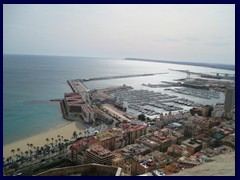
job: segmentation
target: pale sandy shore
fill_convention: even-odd
[[[17,153],[17,149],[20,148],[21,151],[24,152],[29,150],[29,147],[26,145],[29,144],[33,144],[33,146],[37,147],[45,146],[43,145],[47,144],[46,138],[50,139],[49,140],[49,143],[51,143],[51,138],[58,139],[58,135],[63,136],[63,139],[71,139],[73,136],[73,132],[76,131],[78,135],[81,130],[82,134],[85,128],[85,127],[82,123],[78,122],[69,122],[69,124],[63,126],[46,132],[39,134],[33,136],[25,139],[21,140],[8,144],[4,145],[3,150],[3,154],[4,158],[6,158],[10,156],[12,156],[11,150],[13,149],[15,150],[15,154]]]

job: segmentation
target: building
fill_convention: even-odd
[[[113,133],[116,138],[115,141],[115,149],[118,149],[123,147],[127,145],[127,142],[123,140],[124,130],[121,128],[113,128],[109,129],[109,132]]]
[[[134,156],[139,155],[145,155],[151,152],[150,149],[142,144],[131,144],[121,149],[115,150],[113,153],[115,157],[112,160],[112,166],[115,166],[120,167],[123,169],[123,173],[127,174],[128,175],[135,175],[136,173],[136,163],[134,164],[135,161],[133,160]]]
[[[87,164],[94,163],[106,165],[112,165],[112,160],[114,157],[114,155],[109,150],[104,148],[103,146],[99,145],[95,145],[93,146],[92,146],[88,149],[86,151],[86,159],[85,163]]]
[[[86,149],[94,145],[100,144],[99,143],[99,141],[93,137],[91,136],[80,140],[79,140],[72,144],[71,149],[70,147],[71,151],[71,156],[72,160],[80,164],[84,164],[86,157]]]
[[[78,94],[80,93],[76,93],[75,92],[71,93],[65,93],[64,96],[64,100],[65,106],[69,115],[69,116],[73,117],[77,117],[81,112],[81,106],[85,103],[81,95]]]
[[[144,137],[141,137],[135,140],[135,142],[141,144],[141,143],[150,148],[152,150],[150,151],[160,150],[160,143],[157,142],[149,139],[147,137],[143,136]]]
[[[137,167],[136,169],[136,173],[137,175],[144,174],[153,170],[156,169],[157,165],[156,161],[155,160],[151,158],[146,158],[148,159],[141,160],[136,163]]]
[[[129,144],[135,143],[133,142],[139,137],[146,134],[147,132],[147,127],[146,125],[136,124],[131,124],[126,130],[127,134],[128,132],[129,138]]]
[[[82,106],[81,104],[81,111],[85,122],[89,123],[93,121],[94,119],[94,112],[92,108],[93,107],[88,106],[90,105],[83,104]]]
[[[184,150],[184,146],[182,146],[174,144],[172,145],[168,148],[168,150],[167,154],[172,157],[174,158],[178,158],[183,156],[185,148]]]
[[[201,150],[202,148],[202,142],[201,140],[197,140],[193,138],[189,139],[188,139],[182,142],[181,144],[186,146],[187,147],[187,151],[191,154],[193,154]]]
[[[193,160],[189,158],[187,158],[183,157],[185,158],[180,158],[178,164],[179,162],[179,166],[182,168],[191,168],[199,165],[202,164],[194,159],[195,160]]]
[[[226,90],[226,92],[224,106],[225,113],[230,113],[233,108],[235,104],[235,88],[231,87],[228,87]]]
[[[113,133],[109,132],[103,132],[101,133],[97,133],[96,137],[97,139],[100,143],[105,149],[108,149],[112,151],[115,150],[115,145],[116,137]]]

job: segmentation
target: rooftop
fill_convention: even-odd
[[[90,145],[98,142],[98,140],[91,136],[83,139],[81,139],[79,140],[74,143],[73,143],[72,147],[79,148],[83,145],[87,144]]]
[[[201,145],[202,141],[194,139],[195,138],[190,138],[192,139],[188,139],[182,142],[182,144],[190,146],[195,148]]]
[[[84,104],[82,105],[81,106],[82,110],[86,112],[90,112],[88,113],[94,112],[92,108],[89,106]]]
[[[134,125],[136,124],[131,124],[131,126],[127,128],[128,133],[129,132],[133,132],[147,127],[148,126],[142,125],[138,125],[140,124]]]
[[[113,133],[109,132],[104,132],[100,133],[96,133],[98,134],[96,135],[99,140],[104,140],[109,139],[115,137]]]
[[[109,149],[104,149],[103,146],[99,145],[95,145],[91,147],[90,146],[89,150],[94,153],[101,156],[107,156],[112,155],[111,151],[107,150]]]

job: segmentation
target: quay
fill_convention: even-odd
[[[50,99],[50,101],[53,101],[51,102],[55,101],[60,102],[62,100],[60,99]]]

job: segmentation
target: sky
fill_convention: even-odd
[[[181,61],[235,64],[235,4],[195,4],[188,5],[184,4],[158,4],[152,5],[148,4],[130,5],[85,5],[81,4],[75,5],[23,5],[3,4],[3,50],[4,54],[25,54],[48,55],[80,56],[93,57],[124,58],[129,57],[153,59]]]

